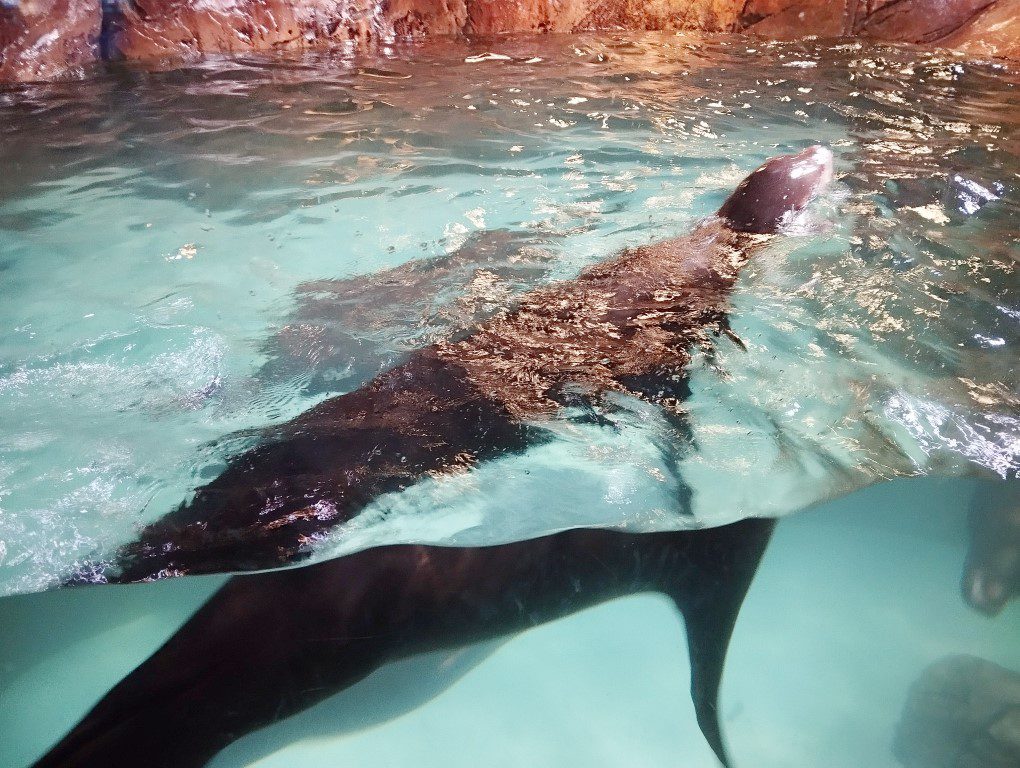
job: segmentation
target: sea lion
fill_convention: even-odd
[[[894,736],[893,753],[904,768],[1006,768],[1020,764],[1020,672],[971,655],[958,654],[941,658],[931,663],[911,686]]]
[[[546,537],[490,547],[462,548],[414,545],[383,546],[307,567],[233,577],[163,647],[112,689],[61,742],[35,764],[36,768],[198,768],[228,744],[247,733],[302,710],[351,685],[386,662],[422,653],[465,645],[517,632],[617,597],[647,591],[661,592],[673,600],[684,616],[691,662],[691,692],[699,725],[718,758],[728,766],[717,710],[718,691],[726,652],[738,611],[772,533],[775,520],[747,519],[734,524],[700,530],[637,534],[597,529],[576,529]]]
[[[728,333],[728,296],[751,251],[818,195],[833,178],[833,155],[827,148],[817,146],[771,159],[743,180],[718,211],[688,236],[626,250],[614,258],[586,269],[576,278],[522,295],[513,311],[493,318],[462,338],[433,343],[355,391],[323,401],[291,421],[266,431],[263,443],[231,459],[224,473],[197,490],[193,499],[144,529],[137,540],[122,547],[112,563],[85,563],[71,582],[128,582],[194,573],[263,569],[289,564],[307,555],[308,545],[385,493],[403,489],[429,474],[449,471],[524,449],[549,437],[542,424],[566,404],[596,401],[608,392],[628,393],[663,406],[668,415],[687,394],[684,369],[691,360],[690,346],[705,340],[707,332]]]
[[[988,616],[998,615],[1007,604],[1020,594],[1020,493],[1010,484],[1002,484],[991,492],[979,493],[972,504],[968,516],[970,538],[962,582],[962,592],[965,600],[974,609]]]

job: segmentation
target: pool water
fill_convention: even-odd
[[[981,484],[913,479],[879,486],[782,521],[742,610],[729,655],[721,698],[722,722],[735,766],[831,766],[843,768],[898,766],[891,748],[908,690],[925,666],[949,654],[969,654],[1020,670],[1020,613],[1015,605],[991,621],[964,606],[958,586],[964,556],[965,512],[974,495],[988,491]],[[371,764],[437,766],[718,766],[694,721],[682,620],[664,597],[637,594],[531,630],[508,641],[394,665],[309,710],[235,742],[209,763],[216,768],[273,768]],[[222,577],[192,577],[149,584],[52,591],[0,600],[0,733],[0,765],[26,766],[75,723],[103,693],[155,649],[222,583]]]
[[[0,595],[0,672],[0,765],[25,765],[174,629],[223,580],[209,578],[127,588],[47,592],[84,559],[110,553],[214,477],[267,426],[293,417],[333,393],[351,391],[416,348],[471,326],[531,287],[566,278],[626,247],[680,235],[714,211],[737,182],[765,158],[821,142],[836,153],[838,181],[824,199],[744,270],[733,296],[732,326],[746,350],[724,336],[697,353],[690,369],[689,442],[678,445],[656,409],[635,400],[612,402],[600,427],[563,415],[546,445],[382,498],[311,547],[318,560],[383,543],[492,544],[593,524],[642,531],[717,525],[750,516],[787,516],[829,501],[830,507],[783,521],[738,626],[724,692],[726,726],[737,765],[894,765],[888,744],[908,684],[938,655],[963,651],[1020,668],[1016,607],[989,621],[964,607],[958,588],[970,496],[1020,478],[1020,280],[1020,118],[1017,69],[937,51],[846,42],[768,43],[724,36],[647,34],[450,41],[295,56],[210,57],[171,69],[110,66],[87,81],[0,89]],[[638,595],[535,630],[502,646],[429,661],[412,686],[383,679],[379,711],[393,715],[388,685],[427,699],[446,677],[464,676],[428,704],[379,727],[337,738],[328,727],[333,710],[301,716],[227,749],[213,765],[309,765],[377,761],[440,764],[712,765],[690,713],[680,621],[661,599]]]

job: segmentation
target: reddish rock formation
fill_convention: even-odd
[[[730,29],[743,0],[385,0],[381,1],[364,0],[138,0],[124,7],[123,22],[115,36],[115,45],[126,58],[150,58],[214,51],[262,50],[319,46],[333,41],[366,40],[405,35],[487,34],[570,31],[613,28],[634,29],[700,29],[720,31]]]
[[[156,58],[210,52],[232,52],[311,48],[340,42],[398,35],[447,35],[460,33],[466,25],[467,15],[464,0],[394,0],[384,3],[367,0],[136,0],[121,4],[121,16],[114,31],[114,45],[121,55],[130,59]]]
[[[995,4],[987,8],[970,23],[939,41],[939,44],[976,56],[1006,58],[1020,61],[1020,0],[998,0]]]
[[[866,0],[858,4],[853,26],[852,33],[883,40],[919,43],[930,43],[939,41],[967,24],[989,6],[994,4],[994,0]]]
[[[941,45],[983,55],[1020,59],[1020,0],[747,0],[739,14],[733,29],[773,39],[797,39],[809,34],[823,37],[856,36],[885,41]]]
[[[513,32],[563,32],[604,29],[695,29],[709,31],[744,31],[769,38],[789,39],[812,35],[827,37],[858,35],[880,40],[920,43],[943,43],[991,56],[1018,56],[1020,0],[253,0],[136,0],[125,6],[124,20],[114,44],[126,58],[152,58],[200,52],[258,50],[320,46],[334,41],[369,40],[403,35],[494,34]]]
[[[478,34],[496,34],[508,32],[570,32],[586,30],[623,29],[640,30],[673,30],[688,29],[710,31],[730,31],[745,0],[524,0],[518,3],[507,0],[466,0],[469,22],[465,31]]]
[[[119,0],[119,12],[110,16],[110,50],[130,60],[188,56],[208,52],[234,52],[311,48],[352,41],[369,41],[404,36],[554,32],[607,29],[688,29],[747,32],[767,38],[790,39],[813,35],[828,37],[855,35],[881,40],[946,45],[977,55],[1020,58],[1020,0],[212,0]],[[0,81],[46,79],[72,71],[96,57],[101,0],[0,0]]]
[[[48,80],[80,73],[83,66],[96,60],[101,23],[101,0],[25,0],[12,6],[8,2],[0,3],[0,82],[12,82]]]
[[[771,39],[794,39],[810,35],[822,37],[837,37],[849,34],[853,28],[854,10],[858,0],[829,0],[823,3],[816,0],[748,0],[743,4],[733,29],[748,32]]]

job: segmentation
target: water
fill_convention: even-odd
[[[836,151],[839,182],[796,231],[746,267],[733,297],[732,325],[747,351],[721,337],[690,366],[692,444],[676,446],[660,414],[634,401],[614,403],[603,428],[563,420],[551,444],[384,498],[314,548],[318,559],[389,541],[492,544],[589,524],[644,530],[707,526],[755,515],[784,516],[864,488],[828,513],[784,521],[745,611],[727,676],[727,725],[738,764],[891,765],[890,733],[910,681],[942,653],[967,651],[1017,670],[1016,608],[989,622],[968,611],[958,594],[967,501],[977,487],[959,477],[1014,483],[1020,474],[1020,284],[1016,279],[1020,166],[1015,69],[911,48],[648,35],[444,42],[373,52],[205,60],[171,72],[115,67],[86,82],[7,88],[0,99],[0,593],[29,593],[52,587],[82,559],[111,551],[222,471],[226,459],[254,442],[258,428],[292,418],[331,393],[355,388],[411,351],[505,307],[522,290],[573,274],[625,247],[681,234],[713,211],[742,176],[767,157],[822,142]],[[272,765],[386,755],[399,765],[424,743],[447,765],[506,755],[506,764],[712,764],[690,715],[678,620],[660,599],[641,596],[604,606],[513,640],[430,704],[382,728],[339,739],[293,725],[304,740],[278,753],[272,739],[232,747],[215,765]],[[188,581],[140,588],[22,596],[3,601],[1,725],[2,764],[24,765],[169,634],[219,581]],[[882,485],[921,474],[933,485]],[[677,502],[680,482],[693,490],[688,508]],[[582,706],[564,708],[562,692],[577,692]],[[485,654],[454,662],[463,672]],[[493,704],[480,721],[478,697]]]
[[[742,611],[730,653],[722,693],[723,722],[736,766],[897,766],[890,749],[908,689],[926,665],[949,654],[967,653],[1020,670],[1020,614],[1015,605],[991,622],[965,607],[958,592],[965,528],[962,514],[981,485],[914,480],[885,484],[782,522]],[[389,669],[303,713],[236,742],[209,764],[218,768],[267,768],[375,763],[424,766],[515,765],[581,766],[660,765],[713,768],[717,764],[694,723],[682,623],[666,599],[637,594],[537,628],[508,641],[442,659],[428,658]],[[161,644],[193,610],[223,582],[221,577],[197,577],[134,586],[54,591],[0,600],[0,732],[16,736],[0,740],[0,765],[25,766],[61,735],[111,686]]]

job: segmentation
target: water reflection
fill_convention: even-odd
[[[513,298],[544,280],[551,270],[554,254],[530,233],[501,229],[466,232],[463,243],[442,256],[412,261],[395,268],[355,278],[315,280],[300,284],[295,290],[295,306],[280,329],[264,345],[268,361],[257,377],[266,383],[297,378],[312,392],[334,392],[354,388],[415,350],[463,332],[501,312],[509,311]]]
[[[727,764],[717,713],[717,696],[725,652],[739,608],[775,524],[770,520],[750,520],[717,528],[661,534],[633,534],[596,530],[575,530],[548,537],[488,548],[400,546],[370,550],[310,567],[237,578],[229,582],[153,656],[109,693],[37,767],[135,766],[142,762],[176,768],[197,768],[239,736],[300,711],[353,684],[389,661],[497,638],[627,594],[650,591],[665,593],[685,615],[692,670],[692,695],[700,728],[723,764]]]

